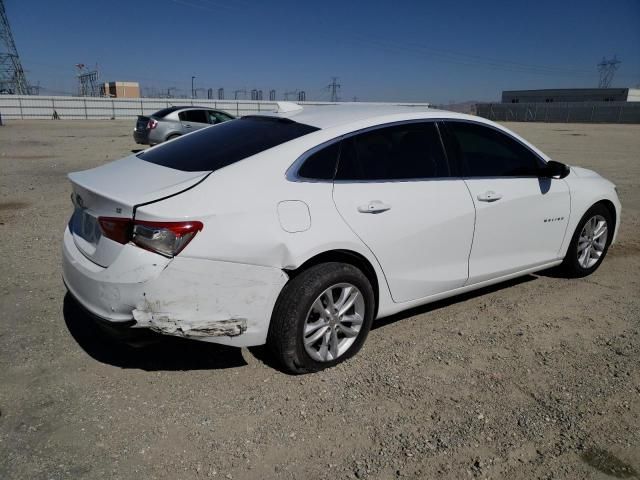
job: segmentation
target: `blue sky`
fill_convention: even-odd
[[[75,63],[98,64],[103,80],[139,81],[142,87],[164,89],[175,87],[190,95],[191,75],[196,75],[196,88],[224,88],[228,99],[236,89],[277,89],[279,99],[285,90],[304,89],[308,99],[328,99],[327,85],[333,75],[339,77],[341,99],[448,102],[471,100],[497,100],[503,89],[598,86],[597,62],[604,56],[616,54],[622,61],[613,86],[640,86],[640,0],[527,1],[401,1],[284,1],[262,2],[254,0],[107,0],[99,1],[4,0],[19,53],[31,83],[38,82],[51,92],[75,92]]]

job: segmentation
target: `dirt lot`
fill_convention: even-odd
[[[263,349],[240,350],[170,339],[136,351],[114,344],[93,329],[66,298],[60,270],[61,235],[72,208],[65,174],[121,157],[138,148],[131,138],[132,122],[17,121],[0,128],[0,237],[1,241],[0,328],[0,479],[167,478],[369,478],[374,479],[401,478],[640,478],[640,134],[640,125],[509,124],[559,161],[594,168],[618,184],[624,209],[619,241],[595,275],[579,281],[536,275],[377,322],[361,354],[344,365],[318,374],[295,377],[279,372]]]

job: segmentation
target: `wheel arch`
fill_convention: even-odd
[[[612,217],[613,222],[612,231],[616,231],[615,230],[617,223],[617,211],[615,205],[610,200],[606,199],[602,199],[594,203],[591,208],[594,206],[601,204],[608,210]]]
[[[359,253],[352,250],[342,249],[336,249],[319,253],[308,259],[295,269],[284,269],[290,279],[291,279],[310,268],[321,263],[334,262],[346,263],[352,265],[362,271],[369,281],[374,292],[375,306],[374,318],[376,317],[379,309],[380,297],[380,281],[374,267],[366,257]]]

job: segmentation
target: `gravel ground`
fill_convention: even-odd
[[[168,338],[157,344],[134,350],[117,344],[90,326],[66,296],[60,273],[61,235],[72,208],[65,173],[102,164],[138,148],[131,138],[132,122],[16,121],[0,128],[0,236],[2,244],[0,298],[3,315],[0,324],[0,479],[167,478],[269,479],[274,478],[512,478],[640,478],[640,153],[640,125],[509,124],[558,161],[594,168],[618,184],[624,211],[619,240],[597,273],[585,279],[567,280],[548,274],[534,275],[376,322],[363,351],[352,360],[328,371],[306,376],[289,376],[276,369],[264,348],[241,350]]]

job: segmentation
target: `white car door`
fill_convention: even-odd
[[[476,222],[472,249],[469,259],[469,285],[548,263],[557,259],[565,233],[570,213],[570,194],[565,180],[539,177],[544,161],[519,141],[503,132],[490,126],[464,121],[446,121],[449,157],[457,157],[462,172],[476,208]]]
[[[368,247],[380,262],[395,302],[404,302],[429,296],[463,286],[468,278],[468,261],[474,229],[474,206],[463,179],[452,177],[435,121],[398,124],[366,131],[344,139],[341,148],[333,195],[338,211],[354,232]]]

